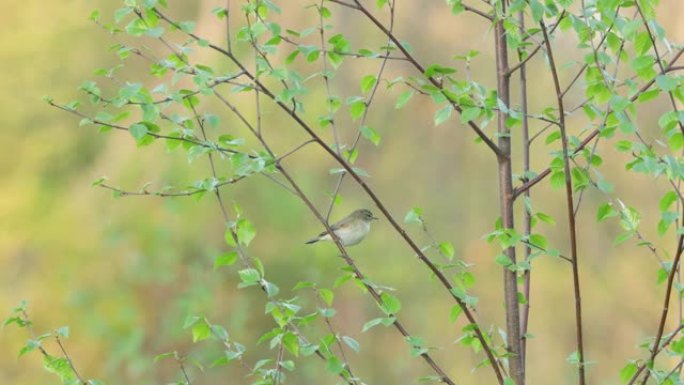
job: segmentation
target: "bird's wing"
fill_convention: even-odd
[[[350,227],[351,223],[347,221],[340,221],[340,222],[330,225],[331,230],[334,232],[341,229],[347,229]],[[318,237],[322,237],[323,236],[328,235],[328,232],[325,230],[318,235]]]
[[[344,221],[334,225],[331,227],[334,231],[340,229],[346,229],[350,227],[351,226],[351,222],[344,222]]]

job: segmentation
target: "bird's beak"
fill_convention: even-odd
[[[371,219],[374,220],[379,220],[380,218],[372,216]]]

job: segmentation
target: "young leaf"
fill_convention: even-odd
[[[422,218],[423,209],[416,207],[416,208],[412,208],[406,215],[404,219],[404,222],[408,224],[417,224],[421,225],[423,223]]]
[[[234,252],[228,252],[223,254],[216,257],[214,261],[214,268],[216,269],[221,266],[228,266],[234,264],[236,261],[238,256],[237,252],[233,251]]]
[[[450,259],[454,258],[455,250],[453,245],[449,242],[441,242],[439,245],[439,249],[441,254]]]
[[[378,78],[374,75],[367,75],[362,78],[361,83],[361,90],[363,94],[367,93],[375,86],[377,79]]]
[[[360,353],[360,345],[356,340],[351,337],[347,336],[342,336],[342,340],[353,350],[358,353],[359,351]]]
[[[388,315],[393,315],[397,313],[401,308],[401,304],[398,298],[384,291],[381,295],[382,304],[380,305],[382,310]]]
[[[236,227],[236,232],[238,240],[242,245],[248,246],[254,238],[256,234],[256,231],[253,225],[248,220],[244,218],[240,218],[237,222]]]
[[[453,106],[449,104],[445,106],[436,111],[434,118],[434,122],[435,126],[437,126],[443,123],[451,117],[453,110]]]
[[[400,109],[404,107],[412,97],[413,96],[415,92],[412,90],[407,90],[403,92],[398,96],[395,106],[395,109]]]

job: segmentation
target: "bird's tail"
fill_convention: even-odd
[[[314,238],[309,240],[304,243],[306,244],[312,244],[317,242],[321,239],[318,237],[316,238]]]

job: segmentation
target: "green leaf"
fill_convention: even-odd
[[[55,331],[56,335],[60,337],[67,338],[69,337],[69,328],[68,326],[64,326],[59,328]]]
[[[375,86],[377,79],[378,78],[374,75],[367,75],[362,78],[361,83],[361,89],[362,93],[368,93]]]
[[[395,315],[401,308],[401,304],[398,298],[384,291],[381,295],[382,304],[380,306],[383,311],[388,315]]]
[[[655,80],[657,85],[660,90],[668,92],[673,90],[678,87],[679,82],[671,77],[667,75],[658,75]]]
[[[333,308],[319,308],[318,310],[321,315],[326,318],[330,318],[334,316],[336,314],[336,310]]]
[[[559,188],[565,186],[565,176],[563,171],[557,171],[552,173],[550,180],[551,186],[555,188]]]
[[[614,245],[617,245],[622,243],[630,239],[635,235],[634,231],[630,230],[622,233],[617,236],[614,241]]]
[[[224,239],[225,241],[229,246],[236,247],[235,237],[236,237],[232,228],[228,227],[224,233]]]
[[[69,362],[66,358],[59,357],[55,357],[50,355],[45,355],[43,359],[44,366],[46,370],[59,376],[63,384],[71,384],[78,379],[73,371]]]
[[[381,140],[381,137],[374,128],[373,128],[369,126],[365,125],[360,128],[361,133],[364,137],[365,138],[372,142],[375,146],[378,146]]]
[[[353,102],[350,106],[350,114],[353,120],[356,120],[363,116],[365,112],[367,107],[365,101],[361,100],[359,101]]]
[[[434,118],[434,122],[435,126],[437,126],[443,123],[451,117],[453,110],[453,106],[449,104],[448,104],[436,111]]]
[[[334,298],[334,294],[332,290],[324,288],[321,288],[318,293],[321,298],[328,306],[331,306]]]
[[[306,58],[307,62],[311,63],[316,61],[320,56],[320,51],[316,49],[317,50],[310,51],[306,56]]]
[[[561,132],[559,131],[553,131],[552,133],[547,136],[545,140],[545,144],[549,144],[561,138]]]
[[[641,31],[636,37],[634,43],[634,47],[636,55],[642,55],[646,53],[650,48],[652,44],[649,33],[645,31]]]
[[[609,182],[605,179],[602,178],[597,181],[597,186],[599,190],[607,194],[611,194],[613,192],[614,188],[613,184]]]
[[[529,236],[529,240],[531,244],[536,246],[542,249],[546,249],[548,245],[548,242],[544,236],[540,234],[532,234]]]
[[[125,28],[125,30],[129,35],[134,36],[142,36],[149,28],[142,19],[137,18],[130,21]]]
[[[335,356],[330,356],[328,359],[327,368],[326,366],[327,371],[335,375],[338,375],[344,371],[344,366],[341,360]]]
[[[647,102],[648,101],[654,99],[660,95],[661,91],[660,89],[652,89],[642,93],[638,98],[637,101],[641,103]]]
[[[108,178],[104,176],[95,180],[91,183],[91,187],[99,186],[103,184],[104,182],[108,180]]]
[[[89,18],[88,19],[92,21],[99,21],[101,14],[102,13],[98,10],[93,10],[89,16]]]
[[[165,352],[167,353],[162,353],[155,356],[153,360],[155,362],[157,362],[163,360],[167,358],[176,357],[178,353],[174,352]]]
[[[140,142],[145,136],[148,132],[148,128],[145,124],[137,123],[130,126],[129,131],[130,135],[137,141],[135,142]]]
[[[41,346],[41,345],[40,341],[32,339],[28,339],[26,343],[20,350],[18,354],[19,357],[23,356],[23,355],[32,351]]]
[[[618,212],[614,209],[610,203],[605,203],[598,208],[596,217],[598,222],[604,221],[605,219],[618,215]]]
[[[326,7],[320,7],[319,10],[319,12],[322,18],[327,19],[331,17],[332,15],[331,11]]]
[[[207,321],[204,319],[195,323],[192,328],[193,344],[200,341],[205,340],[211,337],[211,330],[209,325]]]
[[[423,221],[422,218],[423,210],[420,208],[416,207],[414,208],[413,208],[405,215],[404,222],[408,224],[417,224],[422,225]]]
[[[238,253],[234,251],[230,252],[228,252],[223,254],[216,257],[214,261],[214,269],[216,269],[221,266],[228,266],[233,264],[237,261],[238,255]]]
[[[530,0],[529,3],[532,13],[532,17],[535,22],[538,23],[542,20],[544,13],[544,7],[542,3],[538,0]]]
[[[398,96],[395,106],[395,109],[400,109],[404,107],[412,97],[413,96],[415,92],[412,90],[407,90],[403,92]]]
[[[114,16],[115,23],[119,23],[128,15],[132,13],[134,9],[131,7],[122,7],[124,8],[120,8],[115,11]],[[98,19],[99,17],[99,11],[98,13]]]
[[[385,318],[375,318],[365,323],[362,328],[362,332],[365,332],[370,329],[382,323],[384,319]]]
[[[353,350],[358,353],[359,351],[360,353],[360,345],[356,340],[351,337],[347,336],[342,336],[342,340]]]
[[[661,212],[663,212],[667,211],[672,204],[676,201],[678,197],[676,193],[673,191],[668,191],[668,192],[664,194],[660,201],[659,206]]]
[[[480,117],[482,111],[480,108],[476,107],[471,107],[463,109],[463,110],[460,117],[460,121],[465,124],[476,119]]]
[[[623,152],[627,152],[632,150],[632,142],[631,142],[627,140],[621,140],[617,142],[615,146],[618,151]]]
[[[256,231],[254,227],[251,222],[244,218],[240,218],[236,224],[236,232],[239,243],[243,244],[244,246],[248,246],[254,238],[256,234]]]
[[[450,315],[450,320],[451,322],[455,322],[459,317],[462,313],[463,311],[460,305],[454,305],[451,310]]]
[[[668,144],[671,151],[676,152],[677,152],[684,147],[684,136],[683,134],[679,132],[675,132],[668,140]]]
[[[428,67],[425,71],[424,75],[428,78],[432,77],[437,74],[444,75],[446,75],[451,74],[456,72],[456,69],[449,67],[442,66],[437,64],[433,64]]]
[[[620,378],[623,383],[627,383],[636,373],[638,369],[638,366],[634,361],[630,362],[626,365],[620,370]]]
[[[191,21],[183,21],[185,22],[181,22],[177,23],[178,26],[180,30],[186,33],[190,33],[194,32],[196,24],[195,22]]]
[[[283,337],[282,341],[285,348],[296,357],[299,355],[299,339],[295,334],[291,332],[287,332]]]
[[[450,259],[454,258],[455,250],[453,244],[447,241],[439,243],[439,250],[441,254]]]
[[[239,270],[238,274],[241,280],[244,285],[241,287],[251,286],[257,283],[261,280],[261,276],[258,270],[251,268],[245,268],[247,269]]]
[[[504,267],[508,267],[512,265],[513,264],[511,260],[507,255],[503,254],[498,254],[495,259],[495,262],[500,265]]]
[[[535,217],[544,222],[548,224],[554,225],[555,224],[555,220],[550,216],[544,213],[540,212],[539,212],[535,214]]]
[[[581,363],[581,357],[577,351],[576,351],[572,353],[566,358],[567,363],[568,362],[574,365],[580,365]]]

